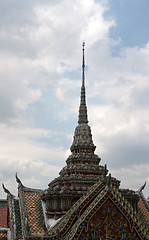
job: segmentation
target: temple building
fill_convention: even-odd
[[[18,196],[14,196],[3,184],[3,188],[7,196],[6,200],[0,200],[0,240],[54,240],[58,239],[69,240],[126,240],[130,239],[135,240],[145,240],[149,239],[149,204],[143,193],[145,185],[137,191],[120,188],[120,181],[108,174],[107,166],[100,165],[101,158],[95,154],[96,147],[93,142],[90,126],[88,124],[88,118],[86,101],[85,82],[85,63],[84,48],[85,44],[83,42],[82,75],[82,81],[80,101],[78,123],[75,129],[73,141],[70,148],[71,154],[66,161],[66,166],[60,171],[59,176],[49,183],[47,190],[34,189],[24,186],[22,182],[16,174],[16,180],[18,184]]]

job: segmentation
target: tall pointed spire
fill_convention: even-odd
[[[82,48],[83,53],[82,66],[82,79],[81,94],[80,103],[79,112],[78,123],[81,124],[86,124],[88,123],[87,110],[86,104],[85,89],[85,59],[84,55],[85,47],[84,49],[85,45],[85,42],[83,42],[82,47],[83,45],[83,50]]]
[[[85,45],[85,42],[83,41],[82,47],[83,47],[82,51],[83,51],[82,66],[82,86],[85,86],[85,59],[84,55],[85,47],[84,49]]]
[[[59,177],[54,180],[49,184],[49,189],[45,190],[45,194],[43,198],[47,204],[47,212],[49,216],[53,218],[53,216],[60,217],[87,191],[88,187],[92,186],[95,183],[100,179],[103,174],[104,177],[107,173],[107,169],[103,166],[99,165],[101,159],[94,153],[96,147],[93,142],[92,136],[91,129],[88,123],[87,112],[86,100],[85,93],[85,60],[84,53],[85,49],[84,48],[85,44],[84,41],[82,47],[83,52],[82,67],[82,78],[81,95],[79,111],[79,116],[78,123],[75,129],[73,140],[72,144],[70,148],[71,152],[70,156],[67,158],[66,163],[67,165],[59,172]],[[56,204],[58,200],[60,204]],[[48,204],[52,202],[54,204]],[[59,196],[59,199],[56,197]]]

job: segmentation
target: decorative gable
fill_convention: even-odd
[[[83,228],[82,232],[78,238],[76,239],[82,240],[87,239],[85,240],[93,239],[91,240],[97,239],[101,239],[99,240],[106,239],[116,240],[125,239],[131,239],[138,240],[142,239],[138,234],[125,215],[117,206],[110,197],[106,199],[106,200],[92,215],[88,220],[88,218],[86,219],[87,223],[85,227]]]
[[[122,194],[119,189],[110,183],[108,178],[106,181],[100,182],[91,188],[92,191],[87,192],[86,196],[79,200],[81,201],[79,205],[77,203],[76,206],[75,213],[79,213],[78,216],[76,214],[76,219],[72,218],[70,212],[69,226],[67,232],[63,233],[63,230],[58,233],[61,235],[62,239],[69,240],[80,240],[87,239],[85,240],[94,239],[120,239],[128,239],[141,240],[139,239],[148,240],[148,227],[144,221],[140,218],[140,214],[137,210]],[[65,221],[63,219],[63,226]],[[58,229],[61,224],[56,228]]]

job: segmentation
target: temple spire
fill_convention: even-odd
[[[81,124],[86,124],[88,123],[87,110],[86,104],[85,89],[85,59],[84,55],[85,47],[84,49],[85,45],[85,42],[83,41],[82,47],[83,46],[82,50],[83,52],[82,67],[82,79],[81,94],[80,104],[79,111],[78,123]]]
[[[84,74],[85,66],[85,59],[84,55],[85,47],[84,49],[85,45],[85,43],[83,40],[82,48],[83,46],[82,52],[83,50],[83,54],[82,65],[82,86],[85,86],[85,72]]]

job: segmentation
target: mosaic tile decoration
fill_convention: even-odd
[[[136,235],[131,238],[129,235],[125,238],[119,238],[119,240],[122,239],[133,239],[137,240],[142,239],[147,240],[148,238],[148,229],[145,224],[142,220],[138,215],[138,213],[134,212],[132,207],[131,207],[129,202],[124,198],[118,190],[119,189],[112,190],[104,188],[106,189],[102,190],[85,211],[80,217],[69,231],[64,237],[63,239],[68,240],[72,239],[71,240],[75,239],[78,240],[81,232],[82,232],[83,228],[88,229],[88,224],[93,215],[97,212],[100,207],[103,212],[103,208],[102,206],[107,199],[111,199],[116,207],[118,208],[128,222],[131,227],[131,229],[135,228],[135,229],[140,236],[140,238],[139,239]],[[82,239],[86,239],[86,240],[93,239],[101,239],[99,238],[92,238],[94,237],[89,235],[90,234],[88,231],[88,237],[86,238],[86,235],[82,236]],[[109,238],[112,240],[115,238]]]
[[[119,240],[130,239],[137,240],[141,240],[141,238],[137,234],[135,230],[130,228],[130,225],[126,218],[121,214],[120,210],[116,208],[112,201],[109,198],[104,204],[101,209],[100,209],[94,214],[90,220],[86,230],[84,228],[82,233],[79,237],[80,240],[102,239]]]
[[[17,236],[20,240],[22,237],[22,233],[21,218],[20,213],[19,200],[18,199],[14,199],[14,204],[15,218],[16,230]]]
[[[0,229],[0,240],[7,240],[7,231],[1,231]]]
[[[25,192],[25,198],[27,214],[28,218],[28,222],[30,227],[31,234],[40,233],[44,234],[44,217],[43,215],[41,202],[39,193],[37,192]]]

